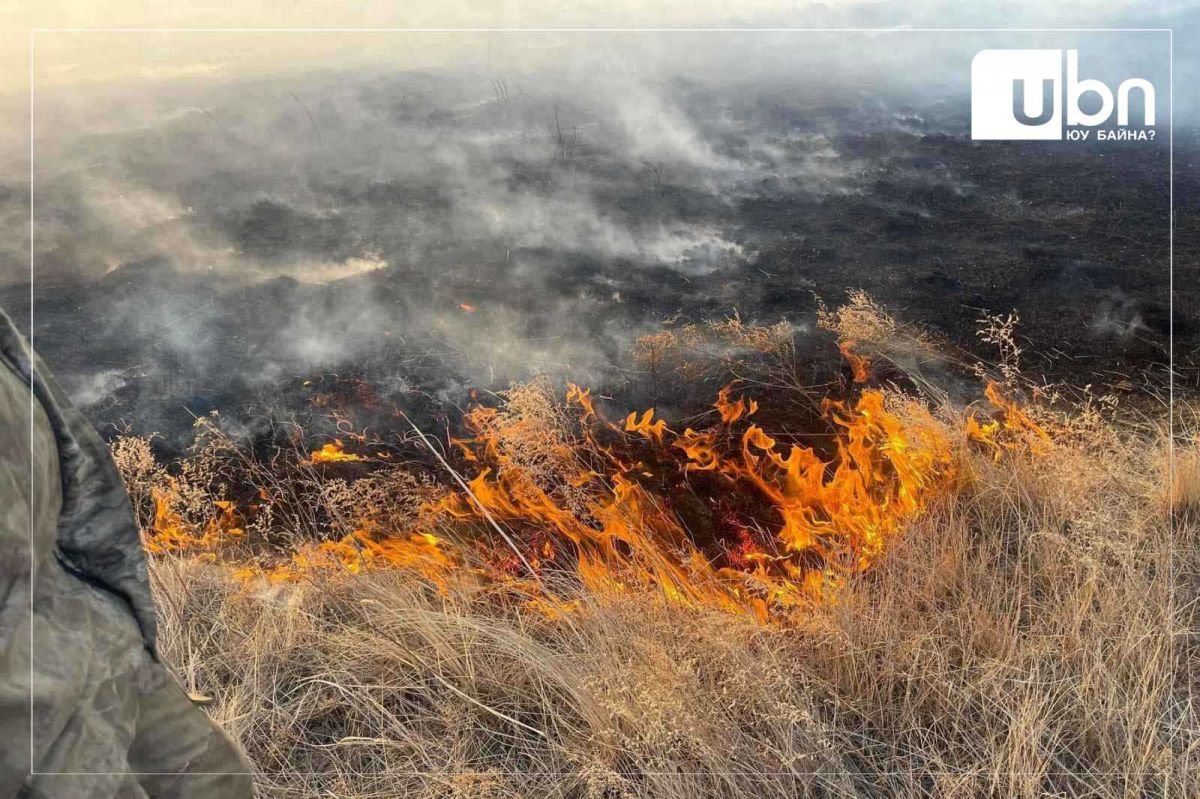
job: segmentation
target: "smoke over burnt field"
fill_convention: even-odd
[[[1171,293],[1168,141],[972,142],[966,79],[973,39],[939,46],[923,34],[870,56],[797,54],[793,38],[741,36],[714,50],[703,37],[588,38],[581,44],[480,53],[424,69],[345,65],[257,77],[213,74],[45,95],[36,102],[34,192],[0,191],[0,225],[19,238],[32,205],[33,285],[14,269],[0,296],[75,401],[108,439],[137,513],[160,597],[166,652],[263,771],[263,795],[616,797],[1186,795],[1197,789],[1194,692],[1197,484],[1195,393],[1200,384],[1195,169],[1175,171],[1174,297]],[[1160,74],[1153,58],[1095,47],[1088,74]],[[1195,163],[1195,135],[1176,135],[1175,164]]]
[[[493,389],[540,374],[618,394],[632,405],[689,403],[628,362],[636,338],[672,326],[738,317],[749,323],[791,325],[801,353],[816,360],[829,348],[812,341],[817,295],[837,303],[848,289],[861,288],[961,348],[973,349],[979,316],[1018,310],[1036,373],[1106,386],[1161,385],[1173,321],[1181,385],[1194,385],[1195,302],[1186,279],[1176,279],[1175,320],[1170,319],[1167,277],[1167,160],[1164,145],[970,142],[964,105],[903,88],[870,96],[765,78],[751,86],[661,74],[616,74],[591,84],[551,71],[549,77],[461,74],[332,74],[206,88],[190,85],[95,105],[46,105],[35,218],[34,334],[47,358],[102,430],[126,426],[184,443],[193,415],[216,409],[242,423],[299,413],[324,380],[361,377],[426,420],[454,418],[470,388]],[[1189,233],[1195,170],[1179,170],[1179,278],[1196,262]],[[13,313],[27,311],[26,287],[15,283],[1,298]],[[24,198],[15,189],[8,198],[13,226]],[[1184,139],[1180,161],[1193,158]]]

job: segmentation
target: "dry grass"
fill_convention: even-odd
[[[1165,420],[1117,421],[1110,399],[1082,393],[1074,403],[1022,379],[1013,316],[983,319],[982,340],[998,348],[999,362],[979,371],[1013,393],[1038,398],[1027,410],[1054,432],[1052,447],[959,447],[953,481],[866,572],[846,579],[834,594],[777,624],[672,604],[657,594],[584,595],[572,612],[545,614],[510,585],[502,595],[470,574],[435,582],[404,571],[314,569],[298,584],[247,583],[208,554],[156,557],[152,571],[161,607],[163,648],[193,690],[215,697],[211,709],[261,769],[260,793],[267,797],[568,797],[572,799],[820,797],[1184,797],[1200,795],[1200,711],[1194,665],[1200,652],[1200,412],[1177,408],[1172,469]],[[365,508],[388,508],[394,521],[413,516],[432,487],[390,467],[352,482],[267,470],[252,479],[286,501],[288,529],[345,534]],[[781,370],[792,360],[785,329],[748,326],[735,319],[641,339],[633,355],[642,368],[676,379],[705,379],[736,366],[744,352],[770,353]],[[562,492],[561,466],[581,452],[547,383],[507,391],[506,405],[475,420],[548,493]],[[224,488],[229,443],[210,425],[191,468],[171,477],[133,439],[117,443],[117,457],[146,523],[154,488],[177,481],[181,516],[201,517]],[[822,310],[821,325],[899,367],[926,359],[934,344],[859,292],[839,311]],[[965,417],[913,378],[938,421],[923,410],[918,417],[961,442]],[[898,415],[916,399],[892,387],[888,403]],[[207,497],[191,505],[189,490]]]
[[[791,325],[785,322],[763,325],[745,323],[736,315],[727,318],[699,323],[688,323],[675,327],[669,326],[658,332],[641,336],[635,341],[630,354],[634,365],[653,379],[654,383],[680,380],[697,384],[707,379],[723,379],[746,368],[748,359],[759,359],[777,367],[791,365],[796,357]]]
[[[493,598],[467,581],[441,594],[406,574],[383,570],[354,575],[318,572],[301,584],[250,589],[219,565],[179,557],[157,558],[152,571],[161,604],[163,648],[193,689],[216,697],[212,710],[262,771],[261,795],[273,797],[738,797],[789,796],[854,797],[1180,797],[1200,795],[1199,717],[1192,664],[1200,651],[1195,600],[1199,578],[1196,441],[1181,435],[1171,507],[1164,436],[1151,431],[1121,432],[1097,422],[1068,434],[1044,457],[968,455],[969,479],[915,523],[875,569],[849,581],[835,602],[815,606],[798,624],[767,628],[744,618],[674,607],[653,596],[591,598],[576,612],[555,620]]]

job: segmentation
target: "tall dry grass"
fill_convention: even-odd
[[[162,649],[193,690],[214,697],[211,712],[241,743],[262,774],[258,789],[266,797],[577,797],[581,799],[803,796],[824,797],[1184,797],[1200,795],[1197,588],[1200,584],[1200,454],[1194,433],[1176,431],[1176,469],[1168,469],[1166,432],[1144,424],[1133,430],[1085,416],[1042,456],[964,451],[960,484],[914,523],[873,570],[849,580],[835,601],[812,606],[794,625],[764,626],[744,618],[679,608],[650,595],[589,597],[578,611],[554,620],[519,605],[494,602],[485,590],[465,580],[442,593],[406,574],[379,570],[351,576],[319,571],[298,584],[251,588],[219,564],[178,556],[156,558],[152,570],[161,610]]]

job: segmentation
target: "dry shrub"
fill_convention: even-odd
[[[1200,441],[1192,441],[1176,449],[1176,460],[1172,478],[1171,498],[1174,506],[1181,511],[1194,513],[1200,510]]]
[[[836,333],[839,339],[878,344],[883,344],[897,337],[902,331],[902,327],[887,309],[863,291],[858,289],[847,292],[847,302],[835,309],[830,310],[821,298],[817,297],[817,324],[823,329]]]
[[[1200,518],[1200,408],[1185,407],[1177,412],[1175,422],[1175,438],[1173,450],[1174,459],[1170,477],[1168,500],[1175,511],[1191,519]]]
[[[791,363],[795,355],[792,326],[786,322],[764,325],[743,322],[738,315],[723,319],[687,324],[639,337],[634,343],[631,354],[635,365],[658,381],[671,376],[691,382],[742,371],[756,360],[772,365]]]
[[[1179,733],[1182,716],[1196,724],[1180,640],[1194,611],[1178,602],[1189,591],[1181,576],[1197,566],[1195,528],[1173,530],[1161,499],[1162,451],[1155,441],[1135,440],[1110,453],[1107,463],[1081,471],[1081,465],[1096,462],[1066,443],[1037,460],[976,460],[974,485],[917,523],[869,579],[870,591],[854,593],[840,608],[826,655],[875,737],[888,743],[895,769],[914,768],[910,783],[896,792],[968,796],[1161,796],[1187,794],[1197,762]]]
[[[212,416],[198,417],[194,423],[194,439],[188,455],[173,463],[171,470],[156,460],[151,447],[151,438],[128,435],[119,437],[110,443],[110,452],[129,493],[136,517],[145,537],[150,540],[168,528],[176,542],[191,541],[210,549],[226,540],[221,531],[235,524],[227,508],[234,497],[234,485],[252,480],[257,485],[270,486],[269,471],[249,457],[239,444],[222,430],[215,411]],[[265,519],[257,519],[254,524],[261,525]],[[264,516],[270,517],[269,507]]]
[[[1015,312],[1002,315],[986,314],[979,319],[978,338],[983,342],[992,346],[997,350],[999,357],[996,366],[1005,385],[1011,387],[1020,382],[1020,358],[1023,350],[1016,337],[1016,328],[1020,318]]]
[[[124,435],[115,439],[110,445],[110,450],[116,466],[127,488],[140,528],[147,529],[154,519],[154,493],[169,486],[170,480],[165,468],[156,460],[151,448],[151,440],[147,437]]]
[[[423,507],[441,494],[442,490],[404,468],[394,466],[382,469],[352,481],[340,478],[329,478],[319,481],[317,485],[335,534],[346,535],[366,525],[379,529],[392,530],[407,530],[419,516]]]
[[[219,427],[219,417],[215,411],[209,416],[197,417],[194,422],[194,439],[187,458],[180,459],[171,475],[164,469],[159,473],[163,480],[158,486],[157,498],[166,504],[166,510],[175,515],[185,524],[202,529],[222,514],[215,502],[231,499],[231,472],[247,462],[247,457],[236,442]]]
[[[944,378],[943,367],[958,360],[947,345],[929,333],[913,325],[901,323],[888,309],[861,290],[848,290],[846,302],[835,309],[830,309],[821,297],[817,296],[817,327],[835,334],[847,359],[864,359],[871,364],[871,371],[885,373],[890,380],[902,375],[929,398],[939,403],[945,401],[946,393],[938,380],[926,376],[931,371]]]
[[[563,473],[572,471],[571,464],[563,462],[575,459],[577,440],[573,433],[573,423],[559,399],[553,383],[546,376],[540,376],[526,383],[513,383],[508,390],[499,393],[504,405],[493,414],[479,416],[479,431],[496,441],[503,457],[514,462],[538,480],[539,484],[552,482]]]
[[[112,442],[109,449],[128,490],[141,528],[149,542],[169,531],[176,533],[179,549],[189,545],[232,563],[250,554],[271,556],[279,546],[334,540],[366,528],[391,531],[408,529],[424,508],[444,493],[429,477],[378,457],[370,472],[347,480],[336,471],[317,468],[308,455],[299,430],[290,447],[277,448],[270,457],[260,458],[222,428],[218,415],[197,418],[194,439],[187,455],[166,467],[155,459],[149,438],[123,435]],[[360,448],[370,451],[382,443],[343,429],[348,422],[335,412],[330,416],[344,434],[355,439]]]
[[[226,513],[218,503],[230,499],[231,472],[249,461],[237,443],[221,430],[214,416],[196,418],[194,442],[187,457],[179,460],[171,471],[156,460],[151,447],[151,438],[129,435],[119,437],[110,444],[110,452],[128,490],[136,517],[142,530],[149,531],[163,525],[185,529],[200,537]]]

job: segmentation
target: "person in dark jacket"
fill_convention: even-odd
[[[79,412],[70,405],[4,313],[0,314],[0,798],[212,797],[237,799],[253,797],[251,769],[233,742],[191,700],[156,651],[155,611],[144,555],[130,501],[104,443]]]

